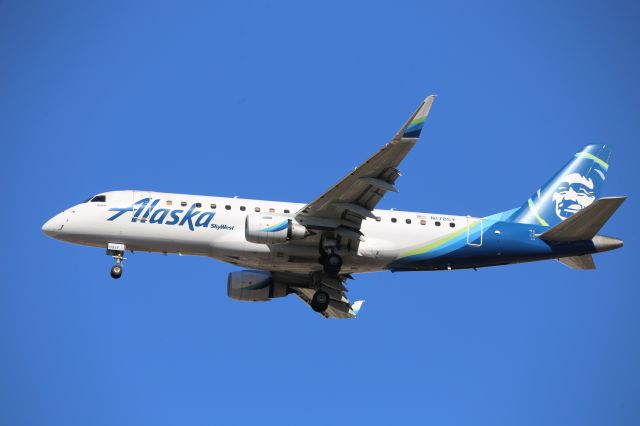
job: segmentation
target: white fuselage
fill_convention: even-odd
[[[245,239],[245,221],[248,214],[269,213],[292,219],[305,204],[299,203],[178,194],[143,191],[113,191],[104,193],[105,201],[89,201],[73,206],[49,220],[43,227],[44,232],[57,239],[83,245],[106,248],[108,243],[125,244],[127,250],[206,256],[244,267],[276,271],[305,272],[323,269],[319,262],[319,239],[315,236],[280,244],[254,244]],[[388,264],[416,245],[440,239],[459,230],[478,218],[389,210],[374,210],[373,214],[380,220],[364,219],[361,228],[363,238],[357,247],[342,247],[343,264],[342,271],[346,273],[369,272],[384,270]],[[146,199],[153,200],[153,208],[149,209],[151,202],[137,209],[135,203]]]

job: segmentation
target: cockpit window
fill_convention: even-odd
[[[95,195],[91,200],[91,202],[106,202],[106,196],[104,195]]]

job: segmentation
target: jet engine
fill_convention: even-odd
[[[227,292],[229,297],[236,300],[245,301],[267,301],[274,298],[287,296],[287,285],[274,280],[269,272],[253,270],[243,270],[229,273],[228,278],[228,285]]]
[[[269,214],[251,214],[246,217],[245,230],[245,237],[247,241],[260,244],[274,244],[283,243],[295,239],[301,239],[306,237],[309,233],[305,226],[298,223],[293,219],[281,216]]]

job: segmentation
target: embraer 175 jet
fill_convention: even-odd
[[[113,278],[121,277],[125,250],[207,256],[248,269],[229,273],[227,287],[228,297],[245,301],[265,301],[293,293],[325,317],[352,318],[358,313],[363,301],[349,302],[345,283],[354,273],[385,271],[420,271],[474,268],[551,259],[557,259],[573,269],[595,269],[592,254],[622,247],[622,240],[596,234],[626,198],[624,197],[599,198],[609,165],[611,148],[606,145],[588,145],[574,155],[566,165],[518,208],[483,217],[477,217],[376,209],[378,203],[387,192],[395,192],[399,164],[417,142],[434,99],[429,95],[389,143],[309,204],[175,194],[133,190],[101,193],[51,218],[41,229],[50,237],[78,244],[104,248],[116,261],[110,272]]]

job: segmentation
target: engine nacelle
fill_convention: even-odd
[[[308,234],[306,227],[289,218],[271,214],[251,214],[246,217],[245,230],[245,237],[247,241],[260,244],[277,244],[286,242],[290,240],[305,238]]]
[[[269,272],[254,270],[243,270],[229,273],[228,278],[228,286],[227,290],[229,298],[242,301],[267,301],[274,298],[287,296],[287,285],[274,280]]]

